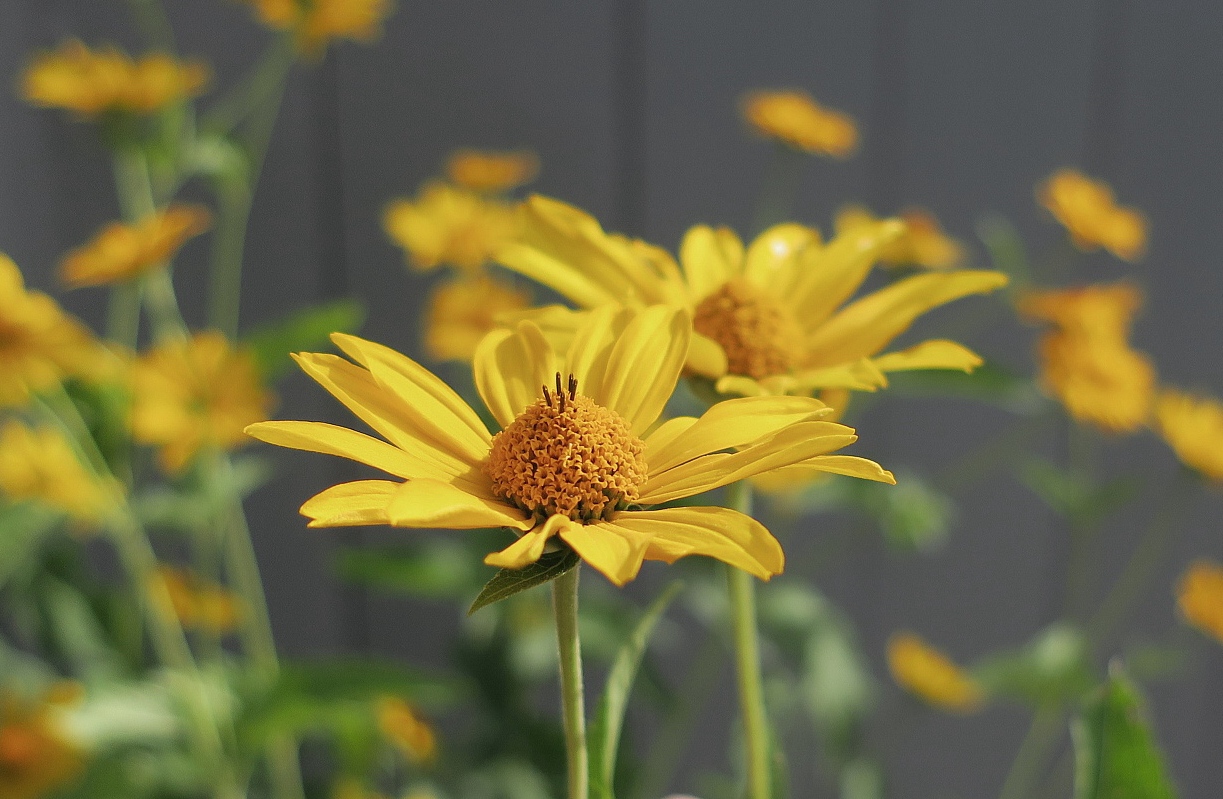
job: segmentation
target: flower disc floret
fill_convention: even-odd
[[[613,511],[625,509],[638,499],[647,476],[643,442],[634,435],[627,421],[615,411],[598,405],[590,398],[577,392],[576,380],[571,376],[565,388],[558,372],[554,394],[543,387],[544,398],[538,399],[493,439],[485,469],[492,481],[494,492],[542,519],[557,514],[582,522],[608,517]]]
[[[745,375],[758,379],[771,375],[787,373],[794,367],[799,355],[797,347],[802,338],[802,331],[791,313],[776,300],[738,277],[727,282],[697,305],[693,329],[718,343],[726,353],[730,373]]]

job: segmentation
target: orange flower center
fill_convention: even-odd
[[[696,307],[694,322],[695,330],[717,342],[726,352],[730,374],[745,375],[757,379],[788,372],[795,366],[801,351],[802,331],[792,314],[776,300],[741,278],[736,278],[724,284]]]
[[[484,468],[492,480],[493,492],[542,519],[559,513],[581,523],[609,517],[612,512],[623,509],[638,499],[647,474],[643,442],[634,435],[628,423],[618,413],[595,403],[592,399],[577,393],[577,382],[571,374],[567,387],[562,386],[559,372],[554,393],[543,387],[544,397],[530,406],[492,440],[490,455]]]

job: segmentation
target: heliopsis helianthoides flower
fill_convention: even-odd
[[[378,700],[376,708],[378,726],[381,733],[410,763],[428,763],[434,760],[437,752],[437,742],[435,733],[431,726],[423,720],[405,700],[395,696],[385,696]]]
[[[255,362],[248,352],[233,347],[221,332],[209,331],[196,334],[192,338],[166,341],[140,356],[130,367],[132,398],[131,424],[133,437],[138,442],[159,447],[160,463],[170,472],[180,472],[202,448],[226,450],[246,443],[243,428],[256,421],[266,419],[273,397],[263,387]]]
[[[8,257],[0,253],[0,407],[24,405],[32,394],[49,389],[71,376],[101,380],[114,370],[116,360],[93,336],[85,326],[64,312],[52,298],[41,292],[26,290],[21,272]]]
[[[96,476],[83,465],[72,445],[56,427],[31,427],[11,419],[0,428],[0,495],[11,501],[35,501],[60,511],[79,524],[98,525],[121,500],[121,488],[113,479]]]
[[[879,259],[885,266],[915,266],[932,269],[951,269],[964,260],[963,248],[958,241],[946,235],[935,216],[923,208],[907,208],[900,213],[899,217],[905,224],[905,231],[880,251]],[[835,220],[835,230],[840,233],[877,224],[881,220],[874,216],[869,209],[858,205],[848,205],[839,210]]]
[[[70,287],[98,285],[129,280],[169,261],[186,241],[208,229],[212,217],[205,207],[194,205],[173,205],[134,224],[113,223],[100,230],[90,242],[66,255],[60,266],[61,280]]]
[[[65,683],[54,687],[48,695],[37,701],[20,698],[8,692],[0,692],[0,799],[35,799],[51,795],[75,780],[85,763],[81,749],[71,738],[61,718],[65,705],[75,701],[81,692],[75,683]]]
[[[1214,562],[1202,560],[1194,563],[1182,576],[1177,587],[1178,606],[1181,613],[1191,624],[1216,638],[1223,644],[1223,566]]]
[[[989,292],[1007,283],[1006,275],[991,271],[956,270],[916,274],[847,303],[867,277],[880,251],[904,232],[903,222],[887,220],[842,233],[825,245],[817,230],[796,224],[780,224],[763,232],[746,249],[734,231],[697,226],[683,238],[678,264],[664,249],[604,232],[594,218],[576,208],[549,198],[533,196],[520,206],[519,236],[498,252],[497,261],[548,286],[584,309],[609,304],[644,306],[659,303],[686,307],[693,316],[696,334],[687,364],[692,373],[716,380],[719,393],[745,395],[803,393],[825,388],[872,390],[886,384],[885,371],[942,368],[970,370],[981,362],[978,356],[955,342],[931,339],[903,351],[879,353],[926,311],[966,295]],[[563,327],[565,313],[552,311],[547,319],[550,326]]]
[[[275,29],[294,31],[299,50],[312,57],[319,57],[331,39],[342,38],[369,43],[380,35],[382,21],[391,13],[393,6],[392,0],[244,0],[253,7],[263,23]]]
[[[204,63],[197,61],[181,61],[163,53],[153,53],[136,60],[112,47],[92,50],[78,40],[68,40],[55,50],[41,53],[33,58],[20,80],[23,98],[37,106],[67,109],[85,117],[93,117],[108,112],[152,113],[201,93],[209,82],[209,70]]]
[[[206,580],[188,571],[163,565],[158,567],[153,579],[159,581],[164,588],[171,607],[165,610],[173,614],[184,628],[204,630],[214,634],[223,634],[235,629],[243,613],[241,600],[232,592],[220,585]]]
[[[530,292],[505,283],[485,274],[461,275],[436,287],[429,300],[425,323],[425,349],[434,360],[457,360],[470,361],[483,337],[497,327],[501,314],[523,310],[529,307],[532,298]]]
[[[1154,415],[1158,432],[1184,464],[1214,482],[1223,484],[1223,404],[1212,398],[1194,395],[1171,389],[1161,391],[1155,403]]]
[[[1040,340],[1041,381],[1047,391],[1059,400],[1074,419],[1094,425],[1108,432],[1134,432],[1149,420],[1156,386],[1156,372],[1148,357],[1130,347],[1129,334],[1132,321],[1143,302],[1138,288],[1127,283],[1110,285],[1096,285],[1072,289],[1031,292],[1019,301],[1019,312],[1029,319],[1050,322],[1055,326]]]
[[[847,114],[820,106],[808,93],[796,90],[753,91],[743,98],[741,108],[745,119],[759,135],[780,141],[794,148],[810,153],[845,158],[852,154],[857,144],[857,130],[853,119]]]
[[[539,159],[533,152],[523,151],[493,152],[464,149],[452,153],[447,162],[446,171],[448,179],[460,187],[483,193],[503,193],[533,180],[539,171]]]
[[[1038,188],[1038,200],[1067,230],[1075,246],[1084,251],[1090,251],[1103,247],[1124,260],[1134,261],[1142,257],[1146,248],[1147,224],[1145,217],[1133,208],[1117,206],[1112,190],[1106,183],[1092,180],[1076,170],[1064,169],[1057,172]]]
[[[424,185],[414,200],[402,199],[392,202],[384,212],[383,223],[386,232],[394,242],[404,249],[409,264],[417,269],[428,270],[446,264],[470,271],[477,270],[489,262],[494,254],[511,236],[515,229],[515,216],[511,208],[502,202],[439,181]]]
[[[657,306],[641,311],[604,307],[586,317],[565,353],[557,353],[538,326],[528,320],[488,335],[477,350],[473,365],[477,390],[503,430],[492,436],[476,413],[442,381],[398,352],[355,337],[335,334],[332,341],[357,363],[324,353],[296,356],[303,369],[390,443],[351,430],[317,422],[273,421],[250,426],[249,434],[271,444],[346,457],[382,470],[402,481],[364,480],[335,486],[307,501],[301,509],[312,527],[382,524],[411,528],[508,528],[518,535],[516,542],[484,559],[489,565],[516,570],[537,561],[545,550],[562,542],[618,586],[634,578],[644,559],[670,562],[687,555],[709,555],[765,579],[783,570],[781,546],[760,523],[736,511],[715,507],[652,508],[795,463],[811,463],[827,471],[892,483],[892,475],[871,461],[832,453],[857,439],[851,428],[820,420],[827,410],[818,400],[802,397],[745,398],[718,403],[701,418],[679,417],[651,429],[677,384],[691,339],[691,320],[682,309]]]
[[[905,632],[892,635],[887,646],[887,661],[893,678],[901,687],[932,705],[955,712],[966,713],[979,709],[984,700],[984,692],[978,683],[944,654],[915,634]]]

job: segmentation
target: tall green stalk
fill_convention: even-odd
[[[586,735],[583,680],[578,623],[578,600],[579,564],[552,582],[553,604],[557,631],[562,708],[567,757],[567,771],[568,799],[588,799],[589,785],[589,762]]]

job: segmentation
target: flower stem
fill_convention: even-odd
[[[553,603],[557,632],[563,717],[567,755],[567,779],[569,799],[588,799],[589,768],[586,736],[582,670],[578,622],[578,594],[579,564],[553,581]]]
[[[749,799],[771,799],[771,777],[769,751],[769,740],[761,670],[759,637],[756,622],[755,582],[753,576],[728,564],[727,571],[737,678],[743,719]],[[747,515],[751,513],[752,500],[751,485],[744,480],[730,486],[728,490],[728,506]]]
[[[790,218],[798,192],[805,163],[805,154],[783,144],[775,143],[756,205],[756,211],[753,222],[753,233],[758,234],[769,227]]]
[[[1046,765],[1050,747],[1055,743],[1063,728],[1063,712],[1059,703],[1047,702],[1038,707],[1008,775],[1000,792],[1000,799],[1023,799],[1031,793],[1034,783]]]

